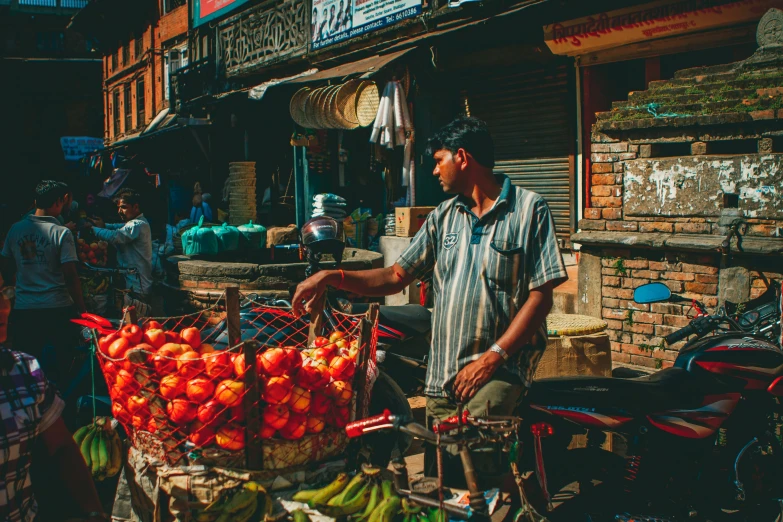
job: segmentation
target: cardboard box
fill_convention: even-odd
[[[398,207],[396,210],[396,237],[413,237],[417,233],[424,223],[427,215],[435,209],[435,207]]]

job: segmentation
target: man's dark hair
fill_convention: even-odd
[[[66,184],[61,182],[50,180],[42,180],[36,187],[36,191],[35,204],[37,209],[47,209],[51,207],[60,199],[64,198],[70,191],[70,190]]]
[[[117,204],[121,200],[129,205],[142,204],[142,199],[140,194],[136,191],[132,189],[123,189],[115,196],[114,200]]]
[[[426,153],[431,155],[440,150],[447,150],[454,154],[461,148],[472,155],[474,159],[484,167],[493,168],[495,164],[494,153],[494,143],[485,122],[476,118],[464,116],[460,116],[436,132],[428,141]]]

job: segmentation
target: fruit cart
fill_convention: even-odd
[[[333,473],[344,464],[348,442],[343,429],[348,422],[366,416],[372,385],[376,376],[377,305],[363,315],[334,314],[338,323],[327,330],[317,321],[294,317],[290,309],[267,306],[239,293],[233,286],[210,309],[179,317],[146,319],[137,325],[125,320],[118,331],[95,327],[96,354],[111,395],[113,416],[125,428],[131,446],[125,471],[137,475],[133,483],[140,484],[138,474],[156,474],[158,498],[149,499],[148,505],[161,509],[160,504],[181,519],[213,520],[203,511],[214,502],[243,493],[249,481],[261,488],[282,480],[287,485],[314,480],[314,473]],[[252,311],[256,319],[250,324],[240,321],[240,309]]]

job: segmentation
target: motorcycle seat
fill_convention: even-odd
[[[426,308],[419,305],[411,304],[399,306],[380,306],[379,315],[379,320],[380,324],[399,330],[408,335],[423,335],[427,333],[431,330],[431,312]],[[365,313],[369,307],[369,304],[354,304],[352,307],[352,313],[356,314]]]
[[[609,408],[634,415],[658,412],[675,409],[695,409],[701,406],[706,395],[722,393],[723,387],[720,382],[708,375],[697,375],[680,368],[668,368],[647,376],[628,379],[605,377],[581,376],[548,378],[534,381],[528,394],[528,400],[531,405],[545,405],[550,407]]]

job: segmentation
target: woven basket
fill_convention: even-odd
[[[325,120],[331,129],[339,129],[343,128],[342,124],[336,117],[333,107],[336,107],[335,101],[336,95],[340,88],[339,84],[336,86],[330,86],[326,91],[321,106],[321,107]]]
[[[358,121],[360,126],[365,127],[372,125],[376,117],[380,102],[379,92],[375,82],[364,82],[357,88],[356,103],[356,112]]]
[[[600,319],[590,316],[570,314],[551,314],[547,316],[547,333],[551,336],[568,336],[585,335],[604,331],[608,326],[606,322]]]
[[[310,92],[312,90],[308,87],[303,87],[292,96],[289,106],[290,114],[292,118],[299,126],[306,127],[310,124],[304,111],[304,101]]]
[[[356,114],[356,109],[357,89],[361,82],[357,80],[352,80],[342,85],[335,96],[335,104],[334,109],[337,113],[336,119],[347,129],[354,129],[359,127],[359,121]]]
[[[318,88],[311,91],[308,95],[305,102],[305,110],[306,118],[313,128],[320,128],[320,123],[318,117],[318,107],[317,100],[324,88]]]

